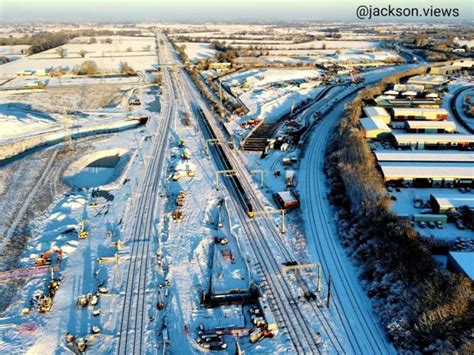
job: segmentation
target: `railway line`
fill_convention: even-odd
[[[394,352],[373,315],[370,314],[371,307],[356,278],[353,270],[348,270],[348,265],[342,262],[346,257],[335,239],[336,232],[331,229],[331,219],[325,199],[326,189],[322,172],[322,165],[326,146],[330,131],[342,114],[343,104],[365,86],[358,85],[341,90],[335,90],[328,96],[329,90],[321,97],[326,99],[307,109],[315,112],[315,106],[323,117],[335,110],[340,110],[339,116],[335,114],[327,116],[318,127],[318,134],[311,134],[318,137],[307,140],[313,144],[318,143],[308,153],[307,161],[313,162],[306,164],[304,184],[310,192],[307,198],[313,202],[303,209],[313,240],[312,254],[323,266],[323,278],[327,281],[329,274],[328,269],[336,282],[332,294],[333,307],[326,312],[312,302],[300,302],[294,295],[294,283],[281,278],[281,261],[297,261],[291,249],[276,228],[272,218],[266,217],[248,220],[247,217],[265,208],[251,183],[251,178],[242,160],[223,142],[227,141],[219,127],[218,121],[200,97],[199,93],[186,73],[180,68],[181,73],[178,82],[189,101],[199,103],[198,114],[206,123],[206,130],[210,138],[217,139],[222,143],[212,147],[216,164],[224,169],[233,170],[237,173],[224,180],[241,221],[243,230],[256,257],[258,268],[263,277],[263,284],[267,288],[272,307],[280,323],[287,333],[297,352],[320,352],[321,350],[314,338],[314,331],[307,317],[315,315],[327,340],[328,350],[340,353],[365,353],[374,354]],[[297,277],[299,286],[306,288],[308,284],[301,272]],[[315,179],[314,168],[318,169],[318,174]],[[372,79],[368,84],[378,81]],[[363,300],[361,305],[358,300]]]
[[[357,353],[390,353],[394,350],[388,345],[384,334],[378,325],[375,319],[370,319],[357,300],[366,297],[358,285],[353,286],[356,279],[349,279],[351,274],[341,262],[341,251],[337,249],[334,237],[335,233],[328,225],[331,218],[328,209],[324,194],[327,189],[324,185],[323,167],[325,150],[331,129],[337,121],[339,115],[335,114],[324,119],[318,128],[318,133],[313,134],[313,145],[309,151],[302,167],[303,175],[302,181],[309,203],[302,202],[302,209],[316,247],[318,257],[323,265],[323,276],[327,281],[329,268],[333,271],[333,279],[340,280],[333,289],[334,305],[347,336],[355,346]],[[362,333],[367,341],[362,344],[357,341]],[[347,316],[349,313],[355,316],[350,321]],[[314,172],[317,168],[319,176],[315,177]],[[359,294],[355,294],[358,287]],[[371,328],[371,324],[376,325]],[[367,343],[367,347],[362,346]]]
[[[120,330],[117,354],[143,354],[145,349],[144,335],[148,321],[146,306],[146,295],[147,275],[150,258],[150,246],[152,242],[155,215],[161,177],[166,158],[166,149],[170,133],[170,128],[176,115],[175,105],[169,105],[162,124],[163,131],[157,135],[149,165],[147,169],[142,193],[137,205],[137,211],[129,234],[132,236],[130,258],[126,277],[125,294],[120,323]],[[171,90],[168,92],[169,98],[168,102],[172,102],[172,98],[176,95],[169,71],[165,69],[164,76]]]

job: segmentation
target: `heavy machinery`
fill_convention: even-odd
[[[55,264],[60,264],[62,260],[62,249],[52,249],[48,251],[42,254],[41,254],[39,258],[35,259],[35,263],[34,261],[35,266],[40,266],[49,265],[53,264],[53,260]]]
[[[88,232],[86,228],[86,226],[87,222],[84,220],[82,220],[79,225],[80,225],[79,235],[79,239],[86,239],[88,236]]]

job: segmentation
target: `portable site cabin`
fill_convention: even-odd
[[[295,171],[293,170],[287,170],[285,174],[285,183],[287,187],[291,187],[294,186],[294,182]]]
[[[297,207],[299,203],[297,199],[293,194],[292,192],[288,191],[282,191],[275,194],[274,197],[275,200],[280,207],[284,209],[289,209],[295,207]]]

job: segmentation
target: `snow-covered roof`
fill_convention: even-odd
[[[431,113],[448,114],[447,110],[443,108],[404,108],[406,107],[400,108],[396,107],[392,109],[395,115],[398,114],[405,114],[412,113],[416,114]]]
[[[370,117],[366,117],[361,119],[360,120],[361,124],[363,128],[367,131],[374,130],[380,130],[384,131],[391,132],[391,130],[388,126],[382,119]]]
[[[474,143],[474,135],[466,134],[421,134],[399,133],[393,133],[394,138],[396,139],[397,143],[406,143],[404,144],[413,143],[418,143],[422,142],[429,143]]]
[[[430,93],[425,96],[427,98],[437,98],[440,96],[436,93]]]
[[[296,201],[296,199],[290,191],[280,191],[282,192],[278,192],[278,194],[282,201],[286,203],[292,203]]]
[[[474,163],[474,152],[461,152],[439,151],[430,152],[426,151],[376,151],[375,154],[378,161],[408,161],[417,162],[415,161],[424,162],[459,162]]]
[[[471,280],[474,280],[474,252],[450,252],[449,254],[455,261],[458,265]]]
[[[402,93],[402,96],[416,96],[417,94],[417,92],[413,91],[406,91]]]
[[[474,170],[472,164],[468,163],[441,163],[429,162],[425,163],[415,162],[379,162],[379,165],[386,179],[387,178],[445,178],[474,179]]]
[[[408,85],[413,83],[417,84],[432,85],[438,85],[446,83],[449,81],[445,76],[441,75],[432,75],[426,74],[428,75],[419,75],[411,77],[408,81]]]
[[[398,95],[399,93],[398,91],[392,90],[387,90],[389,91],[385,91],[384,94],[387,95]]]
[[[462,206],[467,206],[474,209],[474,195],[470,194],[460,194],[462,193],[454,194],[441,194],[435,193],[430,196],[436,200],[440,207],[445,208],[458,208]]]
[[[375,116],[381,116],[390,117],[389,113],[385,109],[381,107],[371,106],[366,106],[368,107],[364,107],[363,109],[365,113],[368,117]]]
[[[410,129],[411,128],[415,129],[418,128],[449,128],[456,129],[456,125],[454,122],[450,121],[426,121],[418,120],[412,121],[411,119],[410,121],[406,121],[406,123]]]

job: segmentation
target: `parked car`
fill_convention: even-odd
[[[464,230],[465,228],[465,227],[462,221],[458,220],[456,223],[457,228],[461,230]]]
[[[438,229],[443,229],[444,227],[444,226],[443,222],[439,221],[437,221],[436,224]]]
[[[418,224],[420,228],[426,228],[426,223],[424,221],[420,221]]]
[[[427,221],[427,224],[430,229],[434,229],[436,226],[434,222],[433,221],[429,221],[428,223]]]

